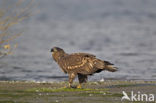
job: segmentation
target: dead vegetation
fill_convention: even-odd
[[[12,54],[12,51],[17,47],[17,43],[13,42],[14,40],[22,34],[22,30],[18,30],[17,27],[15,30],[16,25],[18,24],[26,18],[28,18],[31,14],[31,10],[30,10],[32,7],[33,1],[31,0],[14,0],[16,1],[10,0],[1,0],[0,3],[0,58],[5,57],[7,55]]]

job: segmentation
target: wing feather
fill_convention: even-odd
[[[75,55],[79,56],[90,57],[97,57],[95,55],[88,53],[73,53],[70,55],[74,55],[75,57]]]
[[[59,64],[60,64],[62,68],[70,70],[79,69],[77,68],[82,68],[87,65],[90,65],[90,68],[93,67],[93,64],[88,62],[88,58],[94,58],[95,56],[91,54],[85,53],[75,53],[71,54],[61,58],[59,62]]]
[[[66,63],[66,68],[70,70],[82,67],[83,66],[87,63],[87,60],[85,59],[86,58],[81,55],[68,55],[70,56],[66,56],[64,59],[65,65]]]
[[[95,70],[96,72],[98,68],[97,68],[99,64],[97,60],[98,60],[94,55],[86,53],[75,53],[68,55],[64,57],[62,57],[58,63],[63,70],[63,71],[68,72],[73,71],[77,73],[87,74],[91,74],[95,72]]]

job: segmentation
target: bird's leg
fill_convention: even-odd
[[[83,83],[82,76],[81,74],[78,74],[79,86],[78,84],[77,88],[81,88],[81,84]]]
[[[88,82],[87,81],[87,75],[79,74],[78,73],[79,85],[78,84],[77,88],[81,88],[81,84],[84,83]]]
[[[69,86],[71,89],[73,81],[74,80],[76,75],[74,73],[70,73],[69,76]]]

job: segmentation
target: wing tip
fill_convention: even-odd
[[[115,65],[113,64],[108,61],[104,61],[105,64],[110,65]]]

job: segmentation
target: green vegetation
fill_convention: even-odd
[[[31,89],[26,90],[29,92],[75,92],[88,91],[93,91],[94,89],[94,93],[96,91],[101,91],[99,90],[105,91],[108,89],[97,89],[83,88],[79,89],[75,88],[33,88]]]
[[[83,85],[83,89],[69,88],[64,88],[64,86],[68,84],[67,82],[47,83],[24,82],[17,82],[19,81],[13,82],[0,82],[0,103],[74,103],[96,103],[94,102],[101,103],[114,103],[114,101],[117,103],[121,103],[122,91],[123,90],[127,92],[128,94],[132,90],[137,92],[138,91],[142,92],[143,93],[152,93],[156,94],[156,82],[152,81],[144,82],[146,81],[115,81],[111,80],[113,81],[97,82],[88,82],[87,84]],[[131,103],[128,101],[124,101],[124,103]],[[143,103],[141,102],[135,102],[138,103]]]

